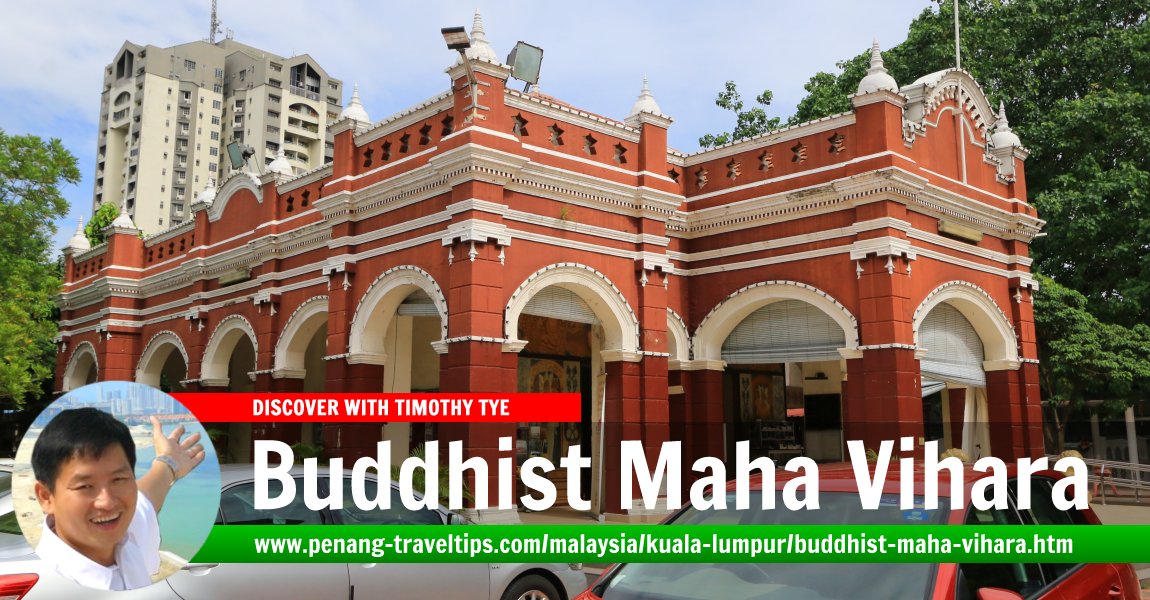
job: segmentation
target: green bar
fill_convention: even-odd
[[[1060,526],[986,526],[908,525],[868,526],[611,525],[353,526],[261,526],[216,526],[193,562],[339,562],[362,563],[569,562],[663,562],[668,563],[723,562],[893,563],[1150,562],[1150,525]]]

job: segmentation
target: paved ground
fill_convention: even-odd
[[[1143,498],[1141,503],[1137,503],[1128,496],[1124,498],[1109,498],[1104,506],[1097,497],[1091,505],[1094,511],[1105,524],[1150,524],[1150,499]],[[1135,568],[1142,583],[1144,600],[1150,600],[1150,564],[1135,564]]]

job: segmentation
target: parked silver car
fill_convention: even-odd
[[[112,598],[124,600],[210,600],[259,597],[294,599],[408,598],[433,597],[439,600],[570,600],[587,585],[581,565],[504,563],[472,564],[311,563],[274,564],[191,563],[160,584],[128,592],[97,592],[81,587],[43,567],[21,535],[0,533],[0,597],[5,597],[6,585],[24,585],[20,574],[35,575],[23,600],[45,600],[61,598]],[[466,522],[464,518],[441,507],[435,510],[407,511],[398,498],[398,487],[392,483],[393,507],[385,511],[359,511],[353,505],[338,511],[312,511],[303,505],[302,469],[293,470],[298,492],[295,501],[280,510],[256,510],[253,505],[254,491],[253,473],[251,465],[229,465],[221,468],[222,494],[217,524],[275,524],[279,525],[351,523],[374,524],[403,523],[451,525]],[[0,491],[0,514],[11,516],[10,492]],[[0,463],[0,490],[11,477],[11,466]],[[271,482],[269,493],[273,498],[278,494],[277,483]],[[367,493],[374,496],[376,482],[370,479]],[[321,482],[327,482],[326,470],[321,469]],[[345,490],[345,498],[351,498],[350,490]]]

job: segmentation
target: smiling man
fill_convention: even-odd
[[[172,485],[202,462],[205,455],[197,433],[181,441],[185,429],[181,425],[166,437],[157,418],[151,418],[156,458],[144,477],[135,478],[136,450],[129,428],[108,413],[92,408],[65,410],[50,421],[36,441],[32,455],[36,497],[46,516],[36,553],[60,573],[82,585],[105,590],[129,590],[150,585],[160,566],[158,514]]]

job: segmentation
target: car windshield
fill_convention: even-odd
[[[604,600],[822,600],[826,599],[875,600],[919,600],[929,596],[934,570],[931,564],[843,564],[702,563],[698,564],[623,564],[597,591]],[[734,510],[735,498],[733,493],[728,496],[728,510],[697,510],[690,506],[670,521],[671,525],[707,524],[804,525],[945,524],[949,513],[949,502],[940,497],[938,510],[922,509],[922,498],[916,498],[917,509],[901,510],[898,495],[883,495],[878,510],[863,510],[858,494],[822,493],[818,510],[790,511],[784,507],[781,492],[776,498],[776,509],[761,510],[761,494],[752,491],[749,510]]]
[[[19,526],[15,513],[12,509],[11,496],[12,474],[6,471],[0,471],[0,558],[27,554],[30,550]]]

